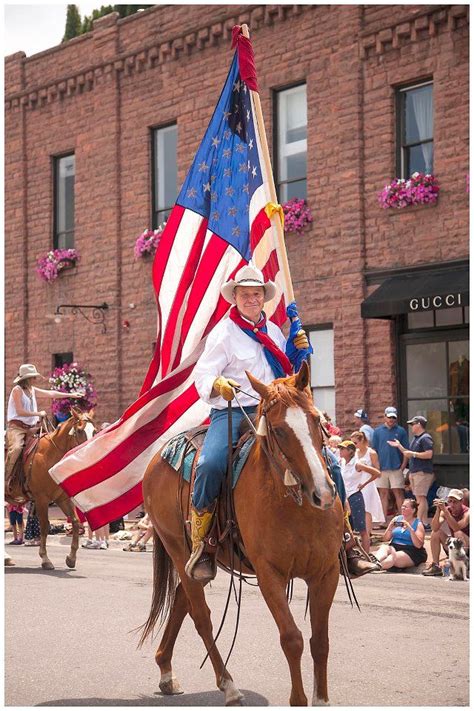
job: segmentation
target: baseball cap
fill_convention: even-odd
[[[407,421],[407,424],[422,424],[426,428],[427,420],[424,416],[420,416],[416,415],[412,419]]]
[[[355,452],[356,447],[354,443],[350,440],[345,440],[343,441],[336,446],[339,448],[349,448],[354,450]]]
[[[368,418],[367,412],[363,409],[359,409],[354,413],[354,417],[357,417],[364,420],[367,420]]]
[[[457,489],[451,489],[448,494],[448,498],[452,497],[453,498],[457,499],[458,501],[462,501],[464,497],[463,493],[461,490]]]
[[[391,406],[390,406],[386,408],[384,413],[386,417],[392,417],[397,418],[398,416],[397,410],[395,407]]]

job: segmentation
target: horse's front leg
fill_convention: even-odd
[[[77,517],[74,505],[67,495],[63,493],[55,502],[61,509],[65,515],[71,519],[72,528],[71,547],[69,555],[66,558],[66,563],[69,568],[75,568],[76,562],[76,557],[79,544],[79,537],[80,523]]]
[[[54,566],[48,557],[46,549],[46,542],[49,529],[49,524],[48,509],[49,503],[48,499],[41,499],[37,498],[35,501],[36,507],[36,512],[38,517],[40,528],[40,541],[39,554],[42,560],[42,568],[48,570],[53,570]]]
[[[329,648],[328,625],[329,613],[338,584],[339,574],[339,563],[337,559],[333,566],[322,578],[308,580],[311,625],[312,633],[310,644],[314,667],[314,686],[312,702],[313,706],[329,705],[327,677],[327,665]]]
[[[255,566],[259,585],[267,605],[274,618],[280,632],[280,643],[289,665],[292,687],[289,701],[291,706],[307,706],[307,698],[304,691],[301,670],[301,661],[304,645],[303,636],[296,624],[289,608],[286,593],[287,580],[266,561]]]

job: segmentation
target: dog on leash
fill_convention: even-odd
[[[464,548],[462,540],[455,537],[449,537],[446,542],[448,550],[448,555],[450,567],[449,581],[458,580],[467,581],[469,576],[469,559]]]

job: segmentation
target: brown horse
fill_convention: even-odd
[[[76,555],[79,543],[79,535],[80,523],[76,515],[72,501],[59,485],[53,480],[49,473],[49,469],[59,462],[66,453],[87,439],[84,429],[86,423],[91,421],[88,415],[71,408],[71,417],[60,425],[57,429],[50,433],[43,434],[38,441],[37,447],[28,455],[24,464],[27,486],[31,499],[35,502],[36,510],[40,525],[41,539],[39,554],[42,560],[42,569],[53,570],[54,566],[48,557],[46,549],[46,543],[49,527],[48,507],[51,502],[55,502],[72,521],[72,530],[71,549],[66,558],[66,563],[69,568],[74,568],[76,563]],[[7,500],[14,503],[14,499],[7,496]]]
[[[259,420],[265,413],[268,435],[259,436],[234,490],[234,501],[238,524],[248,557],[256,573],[261,591],[279,629],[281,646],[288,662],[291,680],[290,705],[307,705],[301,674],[303,639],[290,611],[286,593],[287,583],[294,578],[304,579],[308,586],[312,634],[310,644],[314,665],[313,705],[327,704],[328,617],[339,578],[338,552],[341,546],[343,527],[343,511],[322,457],[322,437],[318,413],[314,406],[308,385],[309,371],[305,362],[298,374],[285,379],[279,379],[267,386],[248,374],[252,386],[261,397],[258,413]],[[225,693],[225,705],[240,705],[243,697],[234,684],[213,641],[212,625],[202,585],[184,574],[188,551],[184,538],[181,511],[186,511],[190,487],[179,483],[178,474],[158,453],[147,467],[143,484],[145,506],[155,526],[154,567],[154,590],[150,614],[143,628],[141,644],[152,631],[159,618],[167,620],[164,634],[155,656],[161,672],[160,688],[164,694],[183,693],[172,671],[173,648],[184,617],[189,612],[209,654],[215,673],[218,688]],[[282,472],[281,462],[296,478],[303,495],[300,506],[289,496]],[[268,451],[279,451],[280,464]]]

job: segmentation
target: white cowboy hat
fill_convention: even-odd
[[[236,274],[235,279],[226,282],[221,288],[221,294],[230,304],[235,304],[234,289],[238,286],[256,286],[264,288],[264,302],[271,301],[275,296],[277,289],[275,283],[271,281],[265,282],[262,272],[250,263],[241,268]]]
[[[13,383],[16,384],[28,378],[39,377],[43,377],[36,369],[35,365],[29,364],[22,364],[19,369],[17,377],[14,379]]]

